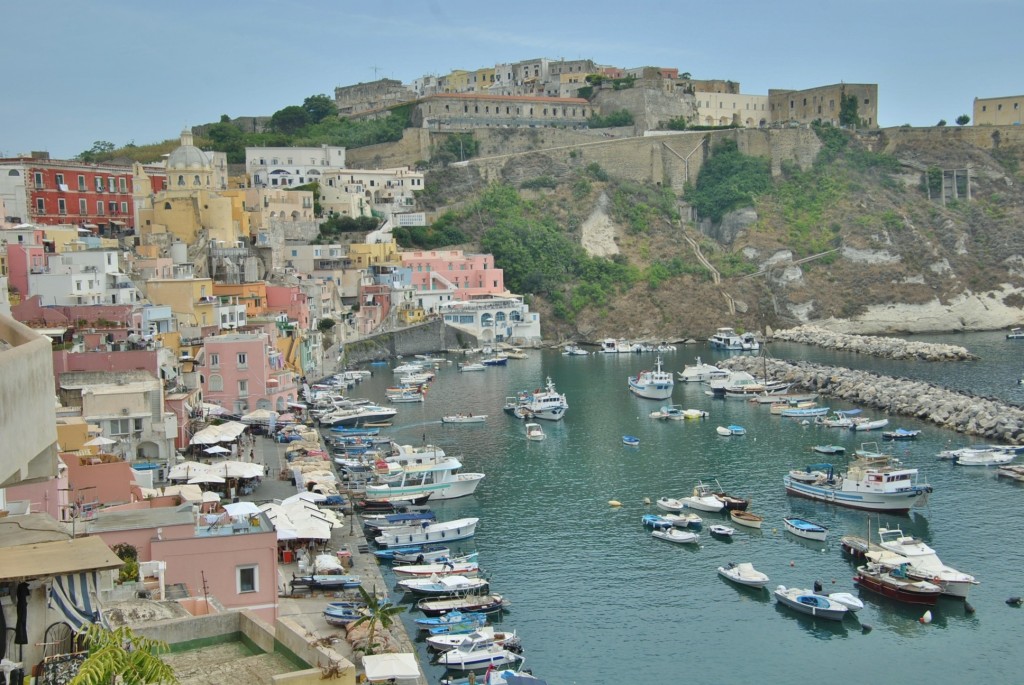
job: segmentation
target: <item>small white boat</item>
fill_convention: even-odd
[[[765,587],[770,581],[769,577],[762,572],[758,571],[748,562],[743,562],[738,564],[730,562],[726,567],[718,567],[717,572],[723,577],[738,584],[759,589]]]
[[[631,435],[623,435],[622,440],[623,444],[630,447],[639,447],[640,443],[640,439],[638,437]]]
[[[824,596],[816,594],[810,590],[793,588],[788,590],[785,586],[779,585],[774,592],[777,602],[805,614],[826,619],[840,621],[844,618],[849,610],[847,606]]]
[[[718,426],[715,431],[721,436],[741,436],[746,434],[746,430],[744,427],[737,425],[731,425],[727,426]]]
[[[857,597],[851,593],[843,592],[829,593],[827,597],[831,600],[847,607],[850,612],[857,612],[864,608],[864,603]]]
[[[702,527],[703,519],[699,516],[693,513],[678,514],[674,513],[667,513],[662,515],[662,519],[670,522],[673,526],[681,528],[691,528],[698,529]]]
[[[587,356],[590,354],[589,351],[585,350],[574,344],[566,345],[562,352],[563,356]]]
[[[469,577],[461,575],[452,575],[440,576],[435,574],[425,578],[413,577],[398,581],[397,585],[404,590],[418,594],[440,597],[445,597],[486,592],[489,586],[487,579],[476,577]]]
[[[726,506],[723,502],[715,496],[713,488],[698,481],[691,496],[680,499],[685,508],[689,508],[714,513],[720,512]]]
[[[729,371],[710,364],[702,363],[701,358],[697,357],[694,365],[685,365],[683,371],[677,373],[678,380],[682,382],[707,382],[714,378],[722,378],[728,376]]]
[[[795,517],[787,517],[783,519],[786,530],[799,537],[811,540],[820,541],[825,541],[827,536],[828,530],[826,527],[807,520]]]
[[[662,540],[682,544],[687,544],[698,543],[700,538],[699,534],[687,531],[674,527],[663,530],[656,530],[652,531],[652,537]]]
[[[758,515],[747,511],[734,509],[730,511],[730,518],[736,524],[752,528],[760,529],[764,519]]]
[[[850,429],[857,431],[867,431],[880,429],[888,425],[889,421],[887,418],[873,420],[869,419],[854,419]]]
[[[721,537],[731,538],[736,532],[734,528],[721,524],[717,524],[709,526],[709,532],[713,535]]]
[[[525,423],[526,436],[528,440],[537,441],[541,441],[547,437],[539,423]]]
[[[443,653],[438,658],[438,662],[450,669],[469,670],[488,667],[490,665],[497,666],[522,659],[520,655],[514,653],[495,643],[475,643],[471,640],[466,640],[464,644]]]
[[[442,423],[450,424],[483,423],[486,421],[487,415],[477,414],[458,414],[454,415],[444,416],[441,418]]]
[[[656,502],[656,506],[663,511],[671,513],[680,513],[684,507],[684,503],[678,499],[666,497],[661,497]]]
[[[458,366],[459,371],[464,372],[486,371],[486,366],[480,363],[460,363]]]
[[[471,633],[434,635],[425,639],[427,644],[430,648],[440,651],[446,651],[465,645],[467,640],[475,643],[488,644],[495,644],[508,647],[513,646],[509,643],[515,643],[519,640],[515,632],[496,632],[493,626],[480,626]]]
[[[717,434],[724,437],[732,436],[732,432],[727,427],[723,426],[718,426],[716,429]]]
[[[1006,339],[1010,340],[1017,339],[1024,339],[1024,330],[1020,327],[1012,327],[1010,332],[1006,334]]]

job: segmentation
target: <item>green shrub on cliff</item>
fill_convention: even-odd
[[[712,155],[702,166],[695,185],[686,187],[685,197],[696,210],[701,218],[708,218],[717,223],[729,211],[743,207],[753,206],[755,197],[771,189],[772,183],[769,159],[744,155],[740,152],[735,141],[726,139],[719,142],[712,148]]]

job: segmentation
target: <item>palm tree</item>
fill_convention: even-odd
[[[386,631],[390,628],[396,615],[402,613],[405,608],[392,604],[389,599],[380,600],[377,596],[366,591],[363,587],[359,585],[358,590],[362,600],[366,605],[366,614],[353,622],[350,626],[355,627],[365,623],[369,625],[367,643],[367,654],[373,654],[377,645],[374,641],[374,636],[378,625]]]
[[[134,634],[126,625],[112,631],[92,623],[80,634],[88,648],[88,655],[81,665],[76,676],[71,681],[71,685],[108,685],[115,682],[121,685],[153,685],[160,684],[177,685],[178,681],[172,667],[162,661],[159,654],[170,650],[166,642]]]

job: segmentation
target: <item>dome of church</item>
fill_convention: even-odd
[[[192,144],[192,135],[190,131],[186,130],[181,133],[181,145],[170,153],[167,162],[167,169],[187,169],[210,168],[212,165],[209,156],[204,152]]]

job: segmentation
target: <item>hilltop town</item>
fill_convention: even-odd
[[[77,159],[53,159],[44,151],[0,159],[0,432],[8,446],[0,460],[0,540],[8,565],[0,564],[0,580],[24,593],[31,621],[19,657],[30,667],[54,655],[48,625],[84,626],[103,607],[142,597],[178,600],[188,618],[245,611],[202,638],[272,626],[279,617],[279,571],[294,551],[266,508],[237,517],[224,513],[268,480],[335,499],[342,488],[330,474],[303,468],[324,459],[316,432],[305,428],[315,382],[355,364],[443,350],[590,341],[621,332],[655,341],[704,336],[720,324],[761,331],[770,326],[817,322],[843,332],[978,329],[1018,324],[1024,289],[1019,227],[1024,211],[1020,167],[1024,152],[1017,97],[978,99],[954,126],[880,128],[877,85],[840,83],[746,95],[735,80],[694,78],[674,67],[617,68],[582,60],[533,59],[403,82],[387,79],[335,88],[334,96],[265,116],[235,117],[181,131],[165,156],[131,160],[131,150],[99,149]],[[309,130],[397,121],[395,130],[356,147],[309,140]],[[265,437],[287,423],[311,461],[291,460]],[[180,466],[210,461],[218,444],[234,465],[207,482]],[[304,144],[250,145],[244,136],[267,133]],[[98,607],[75,598],[63,583],[80,581]],[[226,572],[200,576],[199,558],[214,559]]]

